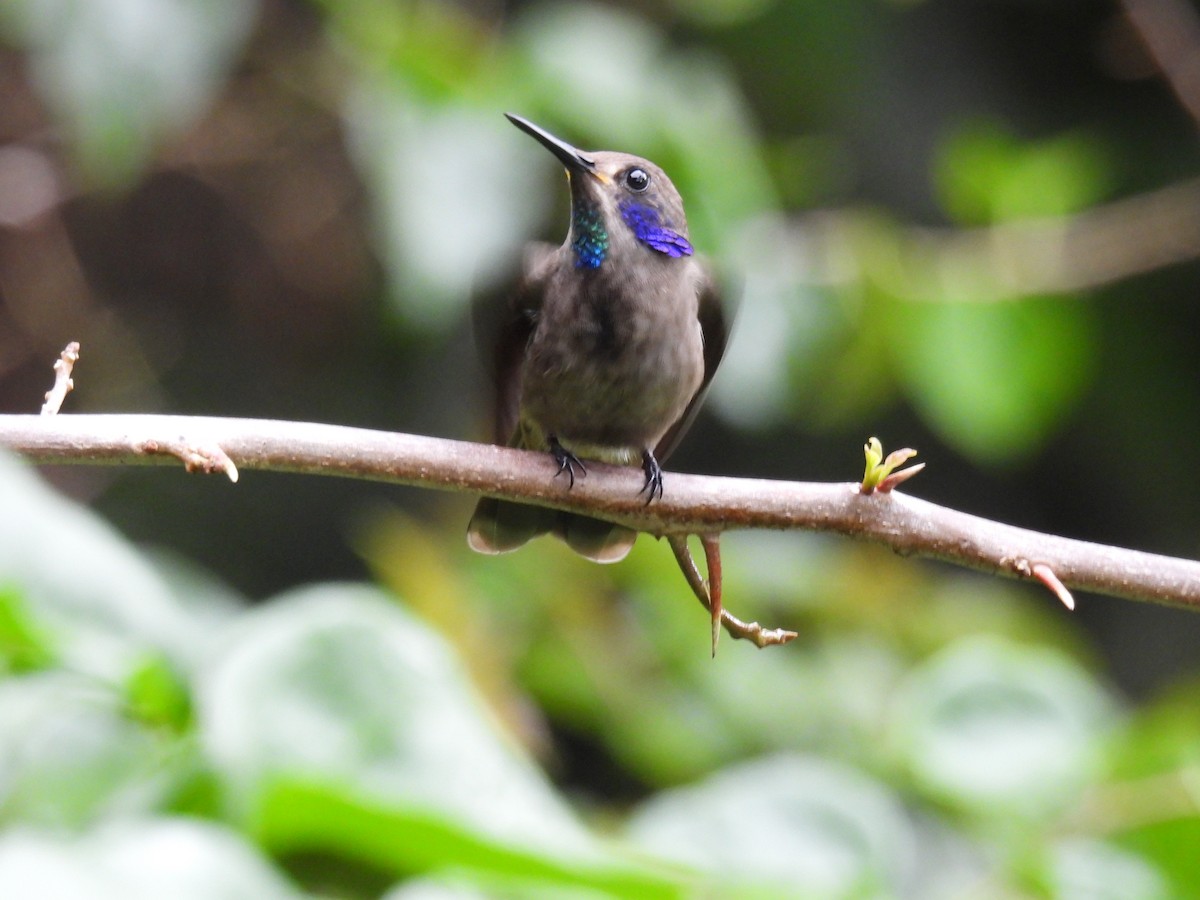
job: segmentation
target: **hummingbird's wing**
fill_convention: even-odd
[[[519,272],[499,281],[504,286],[498,291],[479,292],[473,299],[472,322],[477,347],[493,386],[493,442],[502,445],[510,444],[517,430],[521,389],[521,364],[541,306],[547,273],[556,248],[547,243],[531,243],[526,246]]]
[[[517,439],[521,388],[521,364],[542,302],[546,271],[554,250],[550,244],[533,243],[526,246],[519,271],[493,281],[501,287],[476,292],[472,300],[472,322],[477,349],[493,388],[493,442],[502,445],[510,445]],[[468,527],[468,543],[475,551],[492,554],[515,550],[533,538],[552,529],[557,515],[554,511],[485,497],[479,500]]]
[[[701,384],[679,420],[671,426],[655,448],[654,454],[659,462],[664,461],[676,447],[694,420],[703,402],[712,379],[724,355],[731,331],[734,314],[733,306],[710,265],[705,260],[697,259],[696,263],[701,270],[697,288],[699,301],[698,314],[703,340],[704,374]]]

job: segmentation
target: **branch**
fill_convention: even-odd
[[[1196,55],[1200,46],[1200,17],[1191,5],[1180,0],[1120,0],[1126,15],[1154,60],[1171,89],[1197,125],[1200,125],[1200,58]]]
[[[1078,293],[1200,258],[1200,179],[1192,179],[1092,207],[1072,215],[1019,219],[985,227],[897,227],[885,235],[895,248],[887,258],[905,260],[904,268],[888,272],[889,283],[906,300],[917,302],[940,299],[944,292],[935,286],[947,283],[957,285],[956,302],[998,302],[1047,293]],[[808,249],[802,258],[850,260],[848,268],[836,271],[814,271],[808,276],[816,281],[871,279],[871,256],[858,248],[864,238],[880,228],[879,218],[860,210],[813,212],[798,218],[794,239]]]
[[[173,464],[177,457],[147,450],[178,446],[220,448],[239,469],[330,475],[480,494],[595,515],[653,534],[713,534],[738,528],[795,529],[832,532],[888,546],[900,554],[934,558],[993,574],[1045,583],[1047,568],[1067,588],[1176,606],[1200,608],[1200,562],[1168,557],[1038,533],[948,509],[897,492],[862,494],[857,484],[806,483],[670,474],[665,497],[648,506],[639,494],[643,478],[639,470],[590,463],[589,477],[568,491],[548,454],[420,436],[310,423],[151,415],[0,415],[0,443],[41,464]]]

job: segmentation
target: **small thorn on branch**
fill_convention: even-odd
[[[1031,575],[1048,588],[1063,604],[1070,611],[1074,611],[1076,605],[1073,596],[1069,590],[1061,581],[1049,565],[1043,563],[1039,563],[1032,566]]]
[[[796,632],[778,628],[766,629],[756,622],[743,622],[722,606],[718,607],[719,621],[731,638],[748,640],[760,648],[787,643],[797,637]],[[713,604],[710,599],[708,586],[701,575],[688,547],[686,535],[669,533],[666,537],[681,570],[700,603],[712,613]],[[720,572],[718,555],[718,577]],[[720,601],[718,586],[718,603]]]
[[[205,446],[191,444],[181,439],[172,442],[146,441],[139,444],[135,448],[138,453],[170,455],[180,459],[189,473],[196,472],[207,474],[222,472],[234,483],[238,481],[239,473],[234,463],[221,447],[214,444]]]
[[[1010,568],[1020,576],[1037,580],[1050,590],[1069,611],[1074,611],[1076,606],[1074,598],[1070,591],[1061,581],[1051,566],[1045,563],[1031,563],[1027,558],[1015,558],[1011,556],[1006,556],[1001,559],[1001,565]]]
[[[75,362],[79,359],[80,344],[73,341],[66,346],[53,366],[55,374],[55,383],[51,390],[44,395],[44,403],[41,409],[41,415],[50,416],[58,414],[67,394],[73,389],[74,385],[71,376]]]

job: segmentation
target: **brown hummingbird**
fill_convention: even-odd
[[[690,243],[682,201],[674,185],[655,163],[623,152],[583,152],[518,115],[507,114],[508,120],[545,146],[566,168],[571,195],[570,228],[562,246],[537,243],[526,246],[519,277],[503,303],[477,303],[474,314],[477,338],[495,385],[494,440],[502,445],[550,452],[569,485],[586,474],[585,459],[643,468],[647,503],[663,495],[661,466],[693,419],[725,350],[729,327],[715,280]],[[468,543],[477,551],[494,554],[514,550],[541,533],[554,532],[579,554],[601,563],[624,559],[636,539],[636,531],[591,517],[483,497],[468,526]]]

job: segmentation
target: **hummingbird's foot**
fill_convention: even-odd
[[[569,489],[574,486],[577,474],[581,478],[586,476],[587,472],[586,468],[580,459],[560,444],[556,437],[551,436],[548,441],[551,452],[558,466],[555,478],[566,472],[569,478]]]
[[[661,499],[663,492],[663,474],[660,466],[653,454],[650,450],[644,450],[643,455],[643,468],[646,480],[643,489],[638,493],[647,493],[647,506],[655,499]]]

